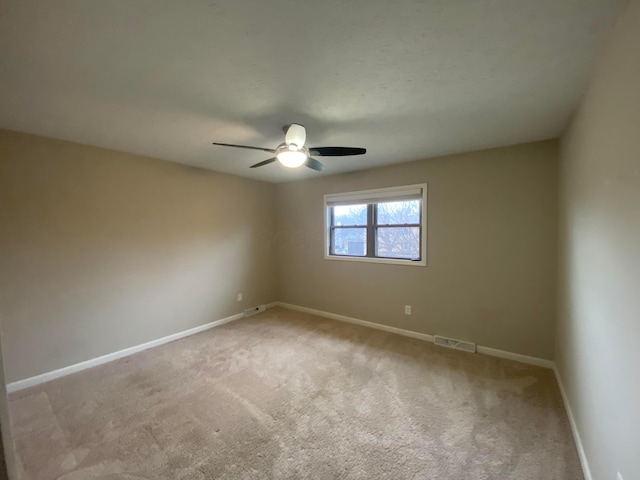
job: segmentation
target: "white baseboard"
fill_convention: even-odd
[[[202,332],[210,329],[245,317],[243,313],[239,313],[231,316],[180,332],[141,344],[85,361],[28,378],[10,383],[6,387],[8,393],[12,393],[90,368],[122,358],[142,351]],[[268,309],[275,306],[277,301],[264,306]]]
[[[559,372],[557,367],[555,364],[553,368],[556,379],[559,386],[565,409],[567,413],[573,436],[577,449],[585,480],[591,480],[593,479],[583,445],[571,407]]]
[[[431,335],[411,331],[376,323],[371,322],[346,316],[295,305],[281,302],[276,302],[276,305],[287,309],[297,311],[335,320],[367,327],[401,335],[426,341],[433,342],[433,336]]]
[[[276,306],[335,320],[358,325],[397,334],[430,342],[433,342],[434,338],[432,335],[421,333],[399,328],[376,323],[346,316],[323,311],[282,302],[275,302]],[[481,346],[477,346],[477,352],[483,354],[516,361],[527,364],[553,369],[555,365],[553,361],[549,360]]]
[[[550,369],[553,369],[555,365],[552,360],[545,359],[506,351],[483,346],[477,346],[477,352],[483,354],[496,357],[512,360],[531,365],[538,366]]]

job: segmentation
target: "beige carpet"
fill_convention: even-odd
[[[491,357],[448,350],[428,343],[281,309],[272,309],[261,315],[242,320],[12,395],[11,403],[16,441],[25,479],[103,480],[252,479],[462,479],[567,480],[584,478],[552,371]]]

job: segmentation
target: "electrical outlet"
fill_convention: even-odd
[[[238,293],[237,296],[237,301],[240,302],[243,300],[243,295],[242,293]]]
[[[617,472],[617,480],[624,480],[620,472]]]
[[[411,305],[405,305],[404,310],[405,315],[411,315],[412,313],[412,309]]]

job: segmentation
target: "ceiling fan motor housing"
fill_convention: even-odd
[[[290,145],[295,144],[298,148],[302,148],[305,144],[306,140],[306,131],[305,127],[299,124],[292,123],[286,130],[285,135],[285,144]]]

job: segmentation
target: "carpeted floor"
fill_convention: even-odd
[[[273,310],[12,395],[11,404],[17,448],[26,480],[53,479],[76,480],[333,479],[570,480],[583,478],[570,429],[552,371],[482,355],[448,350],[425,342],[281,309]]]

